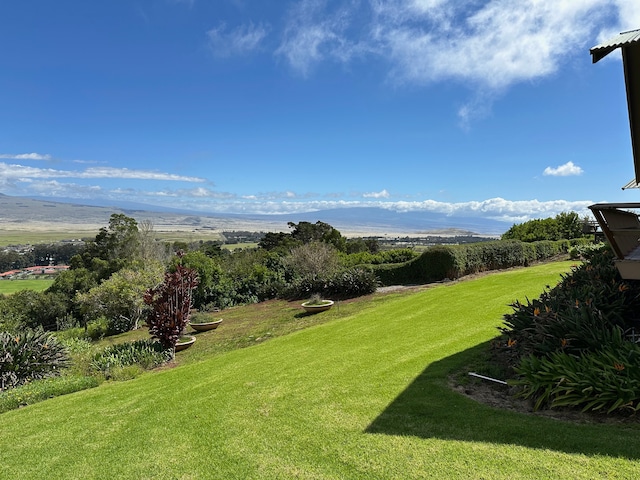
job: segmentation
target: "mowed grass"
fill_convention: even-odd
[[[6,280],[0,280],[0,294],[11,294],[23,290],[45,291],[53,282],[53,278],[42,278],[44,279]]]
[[[0,478],[136,478],[183,479],[307,478],[328,479],[397,478],[640,478],[640,433],[637,425],[601,425],[575,424],[494,409],[457,394],[447,387],[447,376],[475,357],[484,343],[496,335],[496,328],[512,300],[536,297],[547,284],[554,284],[570,264],[564,262],[508,271],[415,292],[381,296],[348,315],[249,347],[198,359],[194,344],[194,362],[143,376],[129,382],[107,383],[94,389],[61,397],[0,415]]]
[[[0,232],[0,246],[51,243],[69,240],[94,239],[99,230],[76,230],[44,231],[9,230],[3,229]]]
[[[7,230],[0,230],[0,246],[34,244],[53,243],[72,240],[85,240],[92,241],[99,232],[99,228],[94,229],[78,230],[68,230],[62,229],[58,231],[49,230],[45,231]],[[217,241],[222,239],[220,232],[206,231],[201,231],[193,232],[184,230],[182,231],[160,231],[156,230],[154,233],[154,238],[167,242],[183,241],[189,243],[203,241]]]

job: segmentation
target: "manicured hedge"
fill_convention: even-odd
[[[525,266],[531,263],[551,258],[558,255],[567,253],[572,244],[569,240],[551,241],[543,241],[528,243],[512,240],[449,246],[436,246],[426,251],[419,257],[413,260],[402,264],[373,266],[374,270],[382,285],[405,284],[420,284],[449,279],[455,279],[465,275],[486,271],[508,268],[516,266]]]
[[[286,287],[284,291],[284,298],[295,299],[309,298],[312,294],[318,294],[326,298],[336,299],[353,298],[369,294],[375,292],[378,282],[376,275],[369,266],[360,266],[343,270],[326,277],[316,276],[309,276],[297,278]]]

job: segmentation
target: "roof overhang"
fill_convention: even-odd
[[[596,46],[590,49],[593,63],[597,62],[619,47],[621,49],[623,62],[630,128],[631,133],[632,151],[634,160],[635,178],[636,184],[640,184],[640,30],[635,30],[624,32],[606,42]],[[633,188],[626,186],[622,188]]]
[[[632,180],[622,187],[622,190],[633,189],[635,189],[640,188],[640,186],[636,180],[634,179]]]

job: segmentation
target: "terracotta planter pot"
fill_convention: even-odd
[[[306,312],[311,313],[317,313],[325,311],[330,309],[334,304],[334,302],[330,300],[325,300],[320,304],[311,304],[308,302],[302,303],[301,305],[305,310]]]
[[[223,320],[224,319],[218,319],[220,320],[210,322],[202,323],[191,323],[190,321],[189,325],[195,330],[199,332],[207,331],[212,330],[217,328]]]

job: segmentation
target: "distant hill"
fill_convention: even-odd
[[[459,217],[424,211],[400,212],[382,208],[368,207],[347,208],[333,209],[287,215],[280,215],[268,216],[268,218],[280,218],[284,221],[304,221],[315,222],[319,220],[329,224],[340,230],[350,228],[360,228],[366,230],[395,231],[402,231],[410,233],[434,233],[499,235],[503,233],[511,226],[499,221],[475,217]],[[264,218],[267,216],[253,216],[257,218]],[[292,216],[296,220],[289,220]]]
[[[209,214],[205,212],[174,209],[141,204],[123,203],[114,206],[80,203],[70,199],[59,199],[16,197],[0,194],[0,225],[21,224],[30,222],[45,223],[57,222],[66,224],[91,226],[95,225],[106,226],[112,213],[122,213],[139,221],[149,220],[157,227],[184,229],[244,230],[253,231],[289,231],[287,223],[305,221],[311,222],[322,221],[331,225],[346,234],[353,232],[376,234],[376,233],[411,234],[465,235],[469,234],[486,235],[500,235],[511,226],[499,221],[474,217],[459,217],[429,212],[397,212],[389,209],[365,207],[343,208],[301,213],[270,215],[236,214]]]

